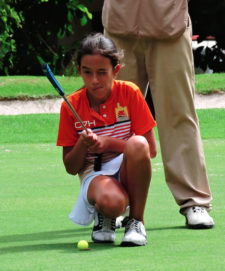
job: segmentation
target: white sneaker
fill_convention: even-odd
[[[123,219],[124,221],[124,216],[120,216],[116,218],[116,229],[118,229],[122,227]]]
[[[212,217],[210,216],[209,215],[205,207],[199,206],[194,206],[189,208],[188,207],[186,214],[185,213],[186,219],[186,224],[188,228],[197,229],[208,229],[213,227],[214,226],[214,222]]]
[[[96,243],[111,243],[115,242],[115,219],[113,219],[107,218],[100,214],[101,213],[96,213],[95,216],[95,222],[92,233],[92,240]]]
[[[116,218],[116,229],[123,228],[121,227],[126,227],[126,225],[130,218],[128,216],[124,217],[125,216],[120,216]]]
[[[127,222],[125,230],[125,234],[122,240],[121,246],[143,246],[147,244],[146,233],[145,228],[142,222],[132,218]]]
[[[129,220],[130,205],[129,207],[128,205],[124,214],[116,218],[116,229],[118,229],[126,226],[126,225]]]

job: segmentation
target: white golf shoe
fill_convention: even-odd
[[[116,218],[116,229],[118,229],[126,226],[127,222],[129,221],[129,217],[128,216],[124,217],[125,216],[120,216]]]
[[[107,218],[100,214],[101,213],[96,213],[95,216],[95,222],[92,233],[92,240],[96,243],[111,243],[115,242],[115,219],[113,219]]]
[[[127,223],[125,227],[125,232],[124,236],[122,240],[121,246],[143,246],[147,244],[146,233],[145,228],[142,222],[137,220],[133,218],[131,218]]]
[[[126,225],[129,220],[130,205],[129,207],[128,205],[124,214],[116,218],[116,229],[118,229],[126,226]]]
[[[199,206],[195,206],[188,208],[185,214],[186,218],[186,224],[188,228],[197,229],[208,229],[213,227],[214,226],[214,222],[212,217],[210,216],[209,215],[205,207]]]

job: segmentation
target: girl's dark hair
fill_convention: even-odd
[[[122,56],[121,52],[118,52],[116,47],[112,40],[106,37],[102,34],[101,33],[97,33],[95,34],[91,34],[82,40],[81,45],[77,52],[76,57],[76,62],[79,68],[81,64],[81,60],[84,55],[92,55],[99,54],[105,57],[110,59],[113,69],[119,63]]]

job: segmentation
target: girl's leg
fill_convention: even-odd
[[[90,184],[88,190],[87,194],[87,198],[90,204],[94,205],[97,212],[95,214],[95,221],[92,233],[92,240],[97,243],[113,243],[115,240],[115,227],[116,217],[117,217],[124,213],[129,202],[128,196],[125,190],[119,182],[115,178],[101,175],[94,178]]]
[[[129,203],[128,195],[123,187],[115,178],[108,176],[101,175],[94,178],[90,184],[88,189],[87,198],[90,204],[95,206],[95,209],[105,217],[109,218],[114,219],[124,213]]]
[[[121,166],[120,175],[120,179],[122,184],[125,188],[128,194],[130,203],[130,217],[143,222],[144,218],[144,211],[148,193],[151,177],[151,165],[150,156],[149,145],[147,141],[144,137],[140,136],[133,136],[127,141],[126,146],[124,152],[124,159]]]

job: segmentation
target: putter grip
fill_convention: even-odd
[[[96,154],[96,157],[94,161],[94,171],[100,171],[101,169],[102,155],[103,154]]]

